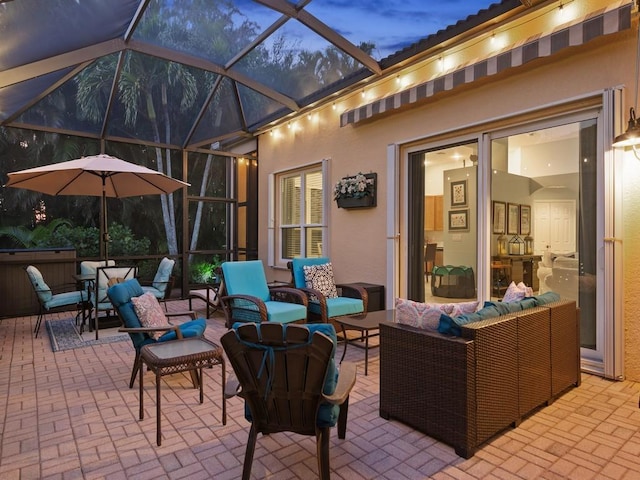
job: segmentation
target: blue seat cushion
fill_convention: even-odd
[[[351,315],[361,313],[364,311],[364,305],[362,299],[346,297],[338,297],[334,298],[326,298],[327,308],[327,315],[329,318],[333,318],[346,315]],[[315,314],[320,314],[320,306],[318,302],[309,302],[309,311]]]
[[[83,291],[74,291],[70,292],[67,292],[54,295],[47,301],[43,304],[44,308],[48,310],[54,308],[65,306],[76,305],[86,301],[88,297],[87,292]]]
[[[170,259],[166,257],[161,260],[161,261],[153,281],[152,286],[164,296],[169,280],[175,264],[175,260]]]
[[[453,318],[445,314],[441,314],[438,327],[438,332],[443,334],[457,336],[461,336],[462,332],[460,327],[470,323],[497,317],[501,315],[500,310],[493,305],[487,305],[486,302],[482,309],[476,312],[457,316]]]
[[[307,311],[304,305],[274,301],[266,301],[265,305],[267,309],[267,320],[273,322],[284,323],[284,324],[307,319]]]
[[[550,303],[558,301],[562,298],[560,296],[557,292],[550,291],[533,297],[535,300],[537,306],[541,306]]]
[[[200,318],[183,323],[179,325],[179,329],[181,333],[184,338],[195,337],[199,337],[203,335],[206,328],[206,320],[203,318]],[[163,342],[177,339],[177,335],[175,331],[169,331],[159,337],[158,342]]]

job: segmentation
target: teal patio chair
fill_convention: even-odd
[[[316,437],[316,451],[319,479],[330,479],[330,429],[338,423],[338,438],[345,439],[346,432],[349,394],[356,381],[356,365],[349,362],[342,363],[338,372],[335,360],[336,334],[332,324],[286,325],[271,323],[256,324],[235,324],[232,329],[221,337],[221,343],[237,377],[237,382],[230,381],[225,389],[228,395],[238,394],[245,402],[245,419],[251,423],[245,454],[242,478],[248,480],[250,476],[258,433],[267,435],[278,432],[287,432]]]
[[[45,281],[42,274],[39,269],[32,265],[28,265],[25,269],[38,300],[39,306],[38,316],[34,330],[35,336],[37,338],[44,314],[56,311],[67,311],[74,308],[78,311],[84,311],[84,306],[88,299],[88,292],[83,290],[65,291],[60,290],[59,293],[55,293]]]
[[[167,310],[166,300],[170,294],[173,287],[174,279],[172,275],[173,269],[175,264],[175,260],[164,257],[159,264],[157,271],[154,277],[153,282],[149,285],[142,284],[143,291],[152,293],[160,302],[164,303],[165,311]]]
[[[366,290],[360,286],[343,284],[336,284],[333,276],[322,272],[322,266],[330,263],[330,259],[326,257],[309,258],[295,257],[288,265],[292,273],[294,287],[304,292],[308,297],[308,321],[327,323],[333,319],[342,316],[363,314],[367,312],[368,300],[368,295]],[[307,282],[305,275],[305,267],[316,267],[320,273],[316,276],[317,282]],[[332,272],[332,269],[323,269],[327,272]]]
[[[296,289],[284,287],[272,288],[268,287],[262,261],[258,260],[227,262],[222,264],[223,280],[226,294],[220,297],[226,320],[226,325],[229,329],[236,322],[274,322],[286,324],[295,322],[304,323],[307,317],[307,300],[305,295]]]
[[[197,337],[202,337],[206,328],[206,319],[196,318],[195,312],[180,312],[165,314],[167,318],[167,326],[143,327],[135,309],[132,298],[141,296],[145,293],[136,278],[111,285],[107,291],[108,297],[123,325],[119,331],[128,333],[132,341],[135,351],[135,357],[129,387],[133,387],[139,367],[140,352],[143,346],[151,343],[172,341],[180,338]],[[168,322],[169,317],[182,316],[188,315],[193,319],[178,325],[173,325]],[[157,332],[165,332],[157,339],[152,335]],[[192,376],[194,387],[199,385],[198,380]]]

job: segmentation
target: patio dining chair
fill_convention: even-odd
[[[156,273],[153,280],[150,285],[141,284],[143,291],[152,293],[160,302],[164,303],[165,311],[167,310],[166,302],[171,292],[175,280],[172,274],[175,264],[175,260],[164,257],[160,262]]]
[[[226,392],[229,396],[235,393],[245,400],[245,417],[251,424],[245,454],[242,479],[248,480],[250,476],[258,433],[268,435],[280,432],[287,432],[316,437],[316,453],[320,479],[330,479],[330,429],[338,423],[338,437],[343,440],[346,435],[347,416],[349,395],[357,377],[355,363],[343,362],[338,373],[334,359],[337,339],[333,326],[329,324],[289,325],[268,322],[260,324],[235,324],[233,329],[223,335],[220,341],[237,377],[238,389],[235,382],[230,381]]]
[[[39,308],[36,323],[34,330],[35,336],[37,338],[44,314],[56,311],[67,311],[75,308],[78,312],[77,316],[84,311],[84,305],[88,300],[88,293],[84,290],[68,290],[71,286],[62,286],[53,290],[45,281],[42,274],[38,268],[32,265],[28,265],[25,270],[38,300]]]
[[[182,338],[197,337],[202,337],[206,328],[206,319],[197,318],[194,311],[169,313],[163,312],[157,300],[152,294],[145,294],[138,280],[134,278],[111,285],[107,291],[108,297],[122,323],[122,327],[119,331],[128,333],[135,349],[135,357],[129,384],[129,388],[133,387],[139,366],[140,352],[143,346],[159,342],[166,342]],[[169,322],[170,317],[190,316],[190,321],[175,325]],[[195,387],[199,386],[199,381],[192,373],[192,379]]]
[[[96,340],[98,339],[99,333],[99,324],[100,312],[107,312],[107,315],[114,310],[114,308],[108,296],[107,292],[111,282],[116,281],[123,281],[135,278],[137,277],[137,267],[133,266],[107,266],[96,268],[96,278],[91,292],[90,299],[95,313],[94,318],[93,326],[96,332]],[[90,321],[90,330],[92,327]]]
[[[340,316],[362,314],[367,312],[368,300],[368,293],[363,287],[350,284],[335,284],[332,265],[329,258],[325,257],[309,258],[297,257],[287,264],[292,273],[292,278],[295,288],[305,292],[308,298],[308,313],[309,321],[326,323]]]
[[[226,320],[226,325],[229,329],[236,322],[253,322],[304,323],[307,318],[307,300],[305,295],[296,289],[284,287],[268,288],[262,260],[243,261],[228,262],[222,263],[222,270],[225,294],[220,297]]]

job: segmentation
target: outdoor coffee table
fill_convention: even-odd
[[[354,330],[359,331],[364,335],[364,340],[365,360],[365,377],[368,373],[368,354],[369,348],[375,348],[369,346],[369,338],[379,336],[379,324],[386,321],[390,322],[394,322],[394,310],[380,310],[380,311],[367,312],[365,315],[355,315],[340,317],[333,319],[341,328],[344,339],[344,347],[342,356],[340,362],[344,360],[348,344],[353,342],[357,347],[356,341],[361,342],[363,337],[355,339],[349,339],[346,333],[347,330]],[[372,335],[371,330],[377,330]]]
[[[139,416],[140,420],[144,420],[143,397],[143,363],[156,374],[156,404],[157,426],[157,445],[161,446],[161,376],[187,371],[195,372],[199,389],[199,398],[201,405],[204,401],[203,392],[203,379],[202,368],[217,365],[222,365],[222,423],[226,426],[226,400],[224,395],[225,375],[225,363],[222,348],[211,341],[201,338],[187,338],[147,345],[142,348],[139,361],[139,376],[140,404]]]

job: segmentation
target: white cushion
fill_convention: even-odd
[[[423,303],[401,298],[395,298],[395,322],[419,328],[437,331],[440,315],[445,314],[452,317],[475,312],[479,303],[478,301],[454,303]]]

